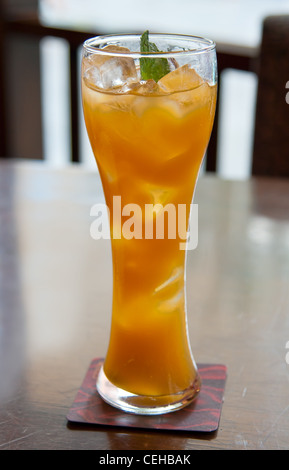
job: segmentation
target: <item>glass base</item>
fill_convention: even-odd
[[[184,407],[191,403],[195,398],[200,390],[201,382],[198,374],[191,387],[181,392],[175,394],[163,396],[155,396],[137,395],[117,387],[110,382],[103,371],[103,367],[102,366],[98,376],[96,386],[97,390],[104,401],[113,406],[126,412],[143,415],[152,415],[163,414],[175,411]]]

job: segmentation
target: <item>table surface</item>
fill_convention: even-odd
[[[66,417],[93,357],[105,356],[110,322],[111,290],[111,269],[109,240],[92,240],[90,233],[92,204],[104,201],[97,172],[76,165],[56,170],[41,162],[13,162],[1,161],[0,167],[0,450],[28,449],[169,450],[224,449],[289,449],[289,180],[253,179],[246,181],[225,181],[214,176],[200,175],[194,202],[199,205],[199,240],[197,248],[189,252],[187,266],[188,323],[193,352],[197,362],[223,363],[228,367],[228,373],[219,429],[211,434],[169,431],[154,431],[116,427],[70,425]]]

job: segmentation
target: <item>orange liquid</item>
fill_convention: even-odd
[[[104,365],[104,371],[109,380],[117,386],[133,393],[152,396],[175,394],[191,386],[196,379],[197,371],[191,352],[187,333],[184,272],[185,268],[185,251],[180,249],[181,238],[169,239],[165,230],[163,239],[145,239],[145,204],[186,204],[188,218],[197,176],[210,136],[215,108],[216,88],[205,84],[191,90],[164,96],[104,93],[91,88],[83,81],[83,102],[85,119],[88,133],[100,173],[107,205],[113,215],[113,196],[121,196],[122,209],[128,203],[138,204],[142,210],[142,238],[127,239],[124,224],[121,239],[111,239],[113,264],[113,303],[110,342]],[[122,223],[129,221],[127,216],[122,218]],[[111,216],[111,230],[113,230],[113,221]]]

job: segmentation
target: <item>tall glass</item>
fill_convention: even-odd
[[[215,44],[211,40],[181,35],[151,34],[148,39],[155,45],[150,52],[140,52],[141,36],[132,34],[96,37],[84,42],[82,60],[82,93],[84,114],[88,134],[99,170],[109,215],[113,270],[113,294],[110,339],[107,353],[97,381],[98,392],[106,402],[125,411],[141,414],[159,414],[182,408],[195,398],[201,386],[197,368],[191,350],[187,326],[185,273],[186,245],[185,239],[188,231],[191,204],[198,174],[210,137],[215,112],[217,72]],[[153,68],[162,69],[161,77],[150,77]]]

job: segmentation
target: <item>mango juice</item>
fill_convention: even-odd
[[[110,340],[104,366],[104,372],[109,381],[118,387],[135,394],[153,396],[166,396],[179,393],[188,388],[197,380],[196,366],[190,350],[186,320],[185,265],[186,251],[179,248],[182,240],[177,230],[174,238],[168,236],[169,220],[164,216],[164,235],[161,239],[155,236],[146,237],[146,208],[149,204],[156,207],[150,222],[155,222],[158,209],[169,204],[177,208],[180,204],[187,209],[185,223],[187,227],[194,190],[201,163],[207,147],[213,123],[216,97],[216,86],[211,86],[186,67],[181,67],[156,84],[150,83],[118,89],[102,90],[90,83],[89,79],[83,78],[82,85],[83,106],[86,126],[100,174],[106,201],[110,214],[111,239],[113,270],[113,298]],[[121,196],[121,206],[138,205],[140,212],[122,215],[122,227],[117,227],[121,237],[114,237],[113,202],[115,196]],[[136,224],[138,228],[137,237],[135,230]]]

